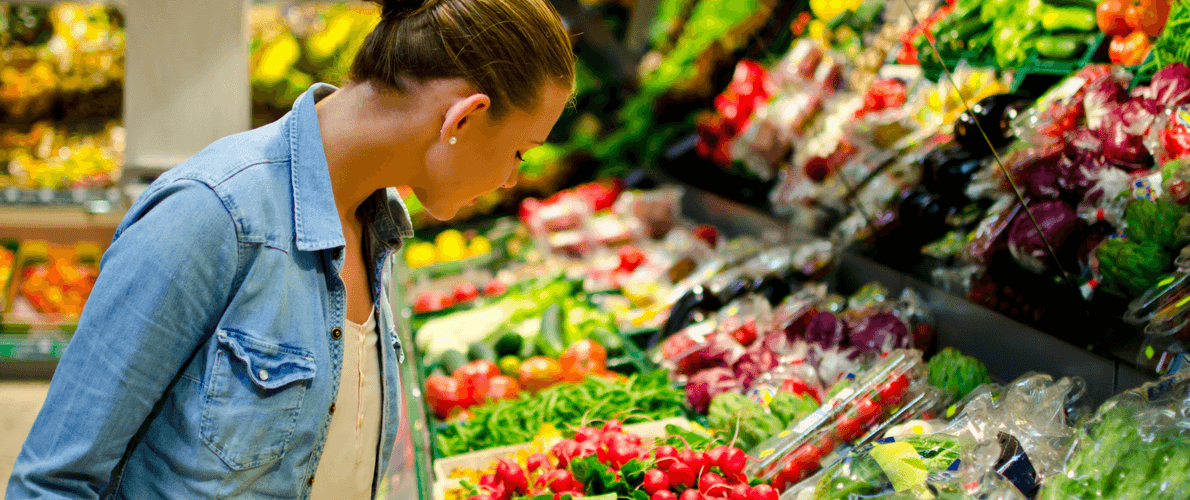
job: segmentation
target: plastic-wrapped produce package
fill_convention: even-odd
[[[1123,393],[1105,402],[1078,432],[1077,440],[1063,473],[1046,482],[1038,498],[1042,500],[1164,500],[1183,499],[1190,495],[1190,421],[1190,373],[1180,373]]]

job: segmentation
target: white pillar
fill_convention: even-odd
[[[122,0],[126,22],[126,72],[124,96],[124,125],[127,131],[126,172],[165,170],[177,165],[221,137],[247,130],[250,125],[250,82],[248,0]]]

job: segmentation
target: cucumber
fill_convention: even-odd
[[[1053,35],[1038,37],[1035,42],[1035,47],[1039,54],[1044,57],[1050,59],[1071,59],[1082,53],[1085,46],[1085,41],[1086,35]]]
[[[497,355],[492,346],[484,342],[476,342],[470,345],[467,353],[471,361],[484,360],[495,363],[497,359]]]
[[[443,369],[447,374],[453,374],[454,371],[468,363],[468,357],[459,351],[454,349],[448,349],[440,356],[440,362]]]
[[[501,357],[511,355],[518,355],[521,351],[524,340],[520,334],[511,330],[506,330],[498,335],[493,345],[496,355]]]
[[[1085,34],[1097,29],[1096,10],[1080,7],[1052,7],[1045,10],[1042,16],[1042,26],[1046,31],[1053,32],[1065,30],[1073,30]]]
[[[600,326],[592,328],[589,335],[590,339],[603,346],[606,351],[609,358],[621,356],[624,350],[624,342],[622,338],[618,333],[611,331],[604,327]]]
[[[536,343],[539,351],[547,357],[558,358],[566,346],[563,337],[563,328],[565,328],[565,315],[561,305],[556,303],[548,307],[544,312],[538,338]]]

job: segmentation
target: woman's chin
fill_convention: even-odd
[[[461,204],[451,207],[438,207],[424,206],[426,213],[433,218],[440,221],[447,221],[454,218],[462,208]]]

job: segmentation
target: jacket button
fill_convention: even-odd
[[[329,407],[328,413],[333,415],[336,409],[336,404],[332,402]]]
[[[312,486],[314,483],[314,479],[315,479],[313,475],[311,475],[308,479],[308,487],[312,487]]]
[[[331,335],[333,339],[337,340],[341,338],[342,336],[342,329],[337,327],[332,330]]]

